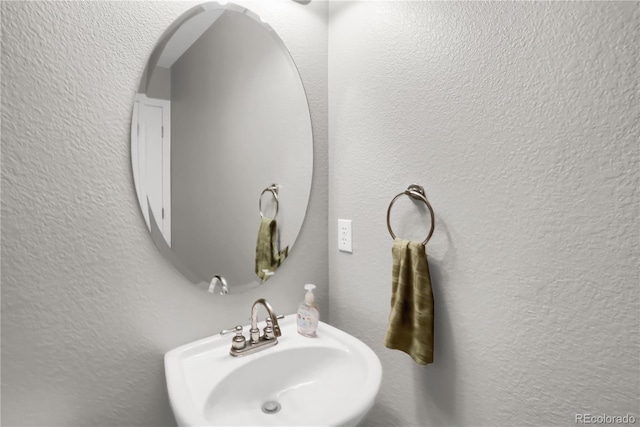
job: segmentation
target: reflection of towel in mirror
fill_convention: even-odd
[[[393,242],[392,253],[393,260],[391,310],[387,332],[384,342],[385,347],[400,350],[408,354],[417,364],[424,365],[433,362],[434,304],[428,264],[425,248],[420,242],[397,239]]]
[[[281,251],[278,251],[277,232],[277,224],[275,219],[263,217],[261,221],[256,245],[255,272],[261,280],[266,281],[277,268],[284,260],[288,254],[288,246]]]

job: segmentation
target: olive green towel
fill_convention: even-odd
[[[428,264],[425,248],[420,242],[397,239],[393,242],[392,253],[393,261],[392,282],[391,313],[389,319],[389,325],[384,342],[385,346],[391,349],[398,349],[408,354],[417,364],[425,365],[433,362],[434,308],[434,304]]]
[[[275,219],[271,218],[263,217],[261,221],[256,244],[255,272],[261,280],[265,281],[271,276],[263,271],[267,270],[274,273],[277,268],[284,260],[288,254],[288,246],[281,251],[278,251],[277,232],[277,224]]]

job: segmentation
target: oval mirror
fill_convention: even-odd
[[[131,156],[135,187],[144,219],[155,244],[168,260],[192,283],[209,285],[209,291],[216,283],[215,293],[240,292],[267,282],[290,254],[303,222],[310,194],[313,162],[313,141],[309,108],[300,76],[290,54],[274,30],[248,9],[232,4],[205,3],[186,12],[169,27],[158,42],[147,63],[134,101],[131,136]]]

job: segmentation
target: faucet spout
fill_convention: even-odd
[[[250,333],[259,333],[257,326],[258,319],[257,316],[258,310],[260,305],[264,306],[270,318],[275,336],[279,338],[282,334],[278,322],[278,317],[274,311],[271,305],[264,299],[257,299],[253,304],[251,310],[251,329]],[[252,341],[254,341],[252,336]]]
[[[228,284],[225,278],[221,276],[217,275],[215,275],[212,279],[209,286],[208,291],[209,293],[213,293],[215,292],[215,288],[218,283],[220,284],[220,295],[225,295],[229,294]]]

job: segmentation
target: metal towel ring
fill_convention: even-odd
[[[261,218],[264,218],[264,215],[262,211],[262,207],[261,203],[262,199],[262,195],[266,192],[271,192],[274,198],[276,207],[276,211],[274,217],[274,218],[277,217],[278,212],[279,208],[279,202],[278,197],[279,185],[275,183],[273,183],[262,191],[259,198],[259,210]]]
[[[397,237],[392,230],[390,223],[390,213],[394,202],[402,195],[406,195],[410,197],[415,200],[419,200],[424,202],[427,206],[429,210],[430,214],[431,224],[431,228],[429,233],[427,237],[422,243],[423,246],[426,245],[432,236],[435,228],[435,218],[434,211],[431,205],[427,199],[424,190],[422,186],[416,184],[412,184],[405,191],[400,193],[393,198],[390,203],[387,212],[387,224],[389,232],[393,239]]]

